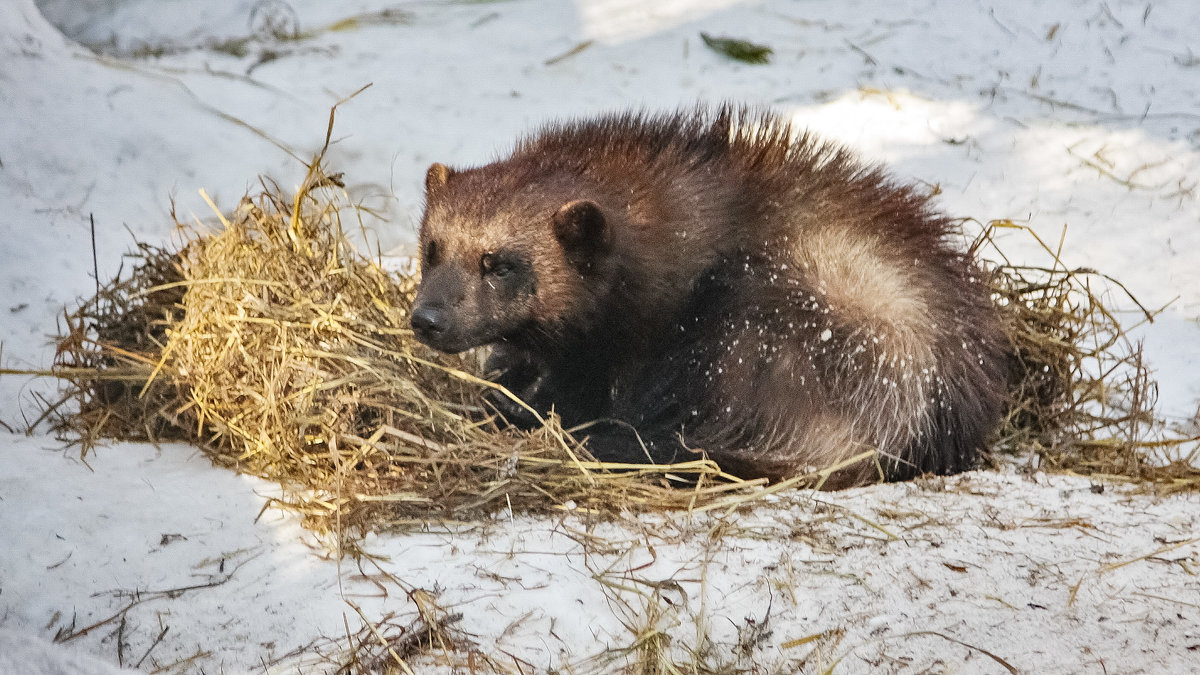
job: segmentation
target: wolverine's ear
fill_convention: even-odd
[[[596,254],[606,252],[610,246],[610,234],[604,214],[596,203],[586,200],[576,200],[563,205],[553,216],[554,233],[570,257],[580,262],[588,261]]]
[[[434,162],[429,168],[426,175],[425,184],[427,193],[432,193],[446,184],[450,178],[455,172],[444,164]]]

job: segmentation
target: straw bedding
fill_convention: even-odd
[[[572,434],[552,418],[531,433],[500,429],[484,414],[480,397],[491,384],[480,378],[479,356],[453,357],[432,352],[413,340],[407,317],[417,281],[409,271],[391,271],[355,250],[343,231],[343,219],[358,226],[367,217],[348,200],[338,175],[325,174],[318,156],[294,196],[266,182],[211,234],[185,227],[182,245],[167,249],[138,244],[131,272],[112,281],[66,318],[55,373],[66,381],[65,405],[54,409],[60,429],[81,440],[84,453],[101,438],[188,441],[199,445],[219,464],[277,481],[285,488],[281,505],[298,510],[315,531],[349,532],[439,519],[466,520],[504,508],[533,512],[567,509],[612,513],[643,510],[729,508],[789,487],[817,483],[830,469],[777,484],[738,480],[704,459],[671,466],[615,466],[596,463],[586,452],[586,429]],[[993,292],[1018,355],[1008,416],[996,437],[996,453],[1026,453],[1043,467],[1143,480],[1166,490],[1200,485],[1200,474],[1185,453],[1196,453],[1197,439],[1167,432],[1153,414],[1153,385],[1139,350],[1093,284],[1118,292],[1121,286],[1088,270],[1067,270],[1049,246],[1045,267],[1012,266],[1000,251],[998,234],[1021,228],[1002,221],[985,227],[973,246],[989,263]]]

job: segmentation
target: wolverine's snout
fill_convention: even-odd
[[[475,313],[473,305],[467,301],[463,276],[460,272],[451,266],[441,265],[427,271],[420,284],[410,318],[410,322],[416,338],[421,342],[440,351],[451,353],[456,353],[479,345],[472,334],[470,316]]]
[[[446,332],[448,323],[445,311],[438,308],[426,306],[420,306],[414,309],[411,318],[411,325],[418,338],[423,342],[429,343],[431,340],[435,340]]]
[[[478,346],[478,342],[471,339],[462,329],[461,322],[454,311],[440,304],[423,304],[419,302],[413,308],[410,321],[415,336],[418,341],[437,350],[448,353],[456,353]]]

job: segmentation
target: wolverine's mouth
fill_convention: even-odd
[[[413,312],[410,322],[415,336],[418,341],[436,350],[450,354],[455,354],[493,342],[491,336],[481,335],[476,331],[463,331],[445,311],[437,307],[419,306]]]
[[[449,354],[457,354],[482,344],[475,341],[471,341],[458,334],[449,334],[445,332],[432,332],[427,329],[420,329],[413,325],[414,335],[418,341],[438,351]]]

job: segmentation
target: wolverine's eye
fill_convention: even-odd
[[[511,261],[491,253],[486,253],[481,256],[480,263],[481,274],[498,278],[502,278],[506,277],[514,271],[515,267]]]
[[[424,261],[426,265],[431,267],[437,265],[439,261],[439,248],[436,241],[431,240],[426,245],[425,250]]]

